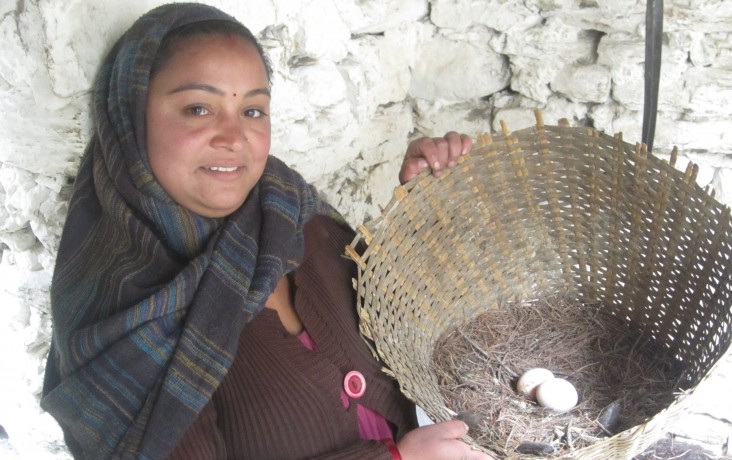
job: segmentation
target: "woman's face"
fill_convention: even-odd
[[[216,34],[192,36],[177,44],[171,57],[155,75],[150,83],[147,106],[147,152],[154,176],[171,197],[180,205],[204,217],[225,217],[239,208],[263,173],[270,146],[270,94],[267,74],[262,59],[253,45],[240,37]]]

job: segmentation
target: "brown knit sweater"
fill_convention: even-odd
[[[363,459],[392,459],[391,455],[380,442],[360,440],[356,411],[357,403],[381,413],[393,425],[397,440],[416,425],[413,405],[401,395],[395,381],[384,374],[359,333],[352,279],[355,275],[355,264],[342,256],[344,247],[352,240],[354,234],[327,217],[319,216],[312,219],[305,227],[305,258],[294,274],[295,310],[318,348],[316,352],[310,351],[284,329],[275,310],[264,309],[242,332],[235,361],[221,385],[169,459]],[[359,400],[352,400],[346,410],[340,398],[344,375],[353,369],[363,373],[367,383],[366,393]]]

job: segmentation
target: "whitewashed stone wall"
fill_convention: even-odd
[[[406,142],[419,135],[439,135],[453,129],[474,135],[497,128],[503,119],[513,131],[533,124],[533,108],[543,109],[548,124],[563,118],[613,134],[621,131],[628,142],[639,142],[642,121],[645,1],[636,0],[214,0],[208,2],[238,17],[258,35],[274,64],[273,153],[304,173],[355,225],[374,216],[391,195]],[[163,2],[159,0],[24,0],[0,0],[0,235],[0,344],[4,350],[0,378],[0,425],[0,453],[26,458],[65,458],[58,427],[36,406],[50,334],[47,293],[71,184],[90,131],[89,94],[99,63],[116,38],[142,13]],[[732,204],[732,4],[726,0],[666,0],[659,112],[654,153],[665,155],[676,144],[684,157],[701,166],[698,183],[711,186],[722,203]]]

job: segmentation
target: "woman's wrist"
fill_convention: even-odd
[[[395,442],[392,438],[386,438],[379,441],[384,444],[391,454],[394,460],[402,460],[401,455]]]

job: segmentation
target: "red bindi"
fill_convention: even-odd
[[[233,93],[233,95],[235,98],[237,94],[235,93]]]

